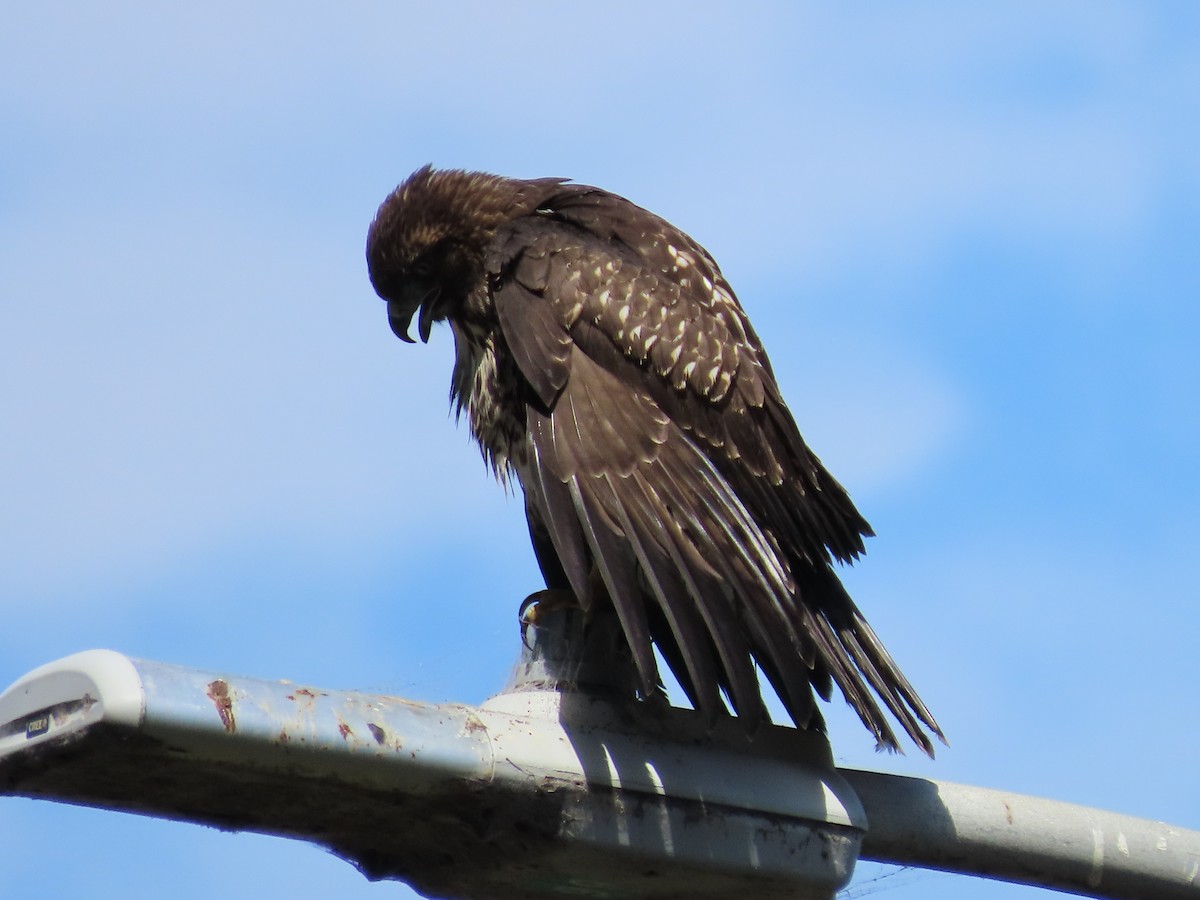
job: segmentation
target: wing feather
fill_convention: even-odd
[[[702,712],[711,726],[720,712],[719,692],[721,683],[703,621],[676,566],[658,549],[669,540],[660,510],[654,507],[652,496],[643,480],[638,479],[627,503],[617,505],[616,510],[648,584],[674,638],[672,645],[684,667],[679,679],[694,706]],[[616,493],[611,476],[607,476],[610,488]]]
[[[591,566],[589,548],[567,484],[551,474],[551,470],[537,458],[538,449],[535,442],[530,448],[535,457],[530,465],[523,467],[521,478],[527,497],[527,506],[533,507],[527,514],[544,524],[557,557],[572,590],[585,610],[589,609],[592,599],[589,578]],[[540,414],[531,410],[531,416]]]
[[[651,635],[644,603],[637,589],[637,578],[633,554],[629,546],[620,540],[623,535],[614,529],[601,509],[597,498],[591,490],[586,490],[577,475],[568,481],[568,487],[587,540],[632,651],[642,684],[643,696],[651,696],[660,681],[652,650]]]
[[[495,305],[502,332],[515,361],[544,407],[552,405],[559,392],[566,383],[569,372],[568,360],[572,339],[555,314],[553,308],[539,299],[518,282],[513,282],[495,293]]]
[[[705,522],[699,521],[694,507],[690,508],[686,497],[672,490],[659,495],[658,513],[666,524],[670,536],[660,548],[679,574],[690,598],[696,604],[725,673],[724,683],[735,711],[746,720],[747,728],[752,729],[767,717],[751,662],[750,649],[734,605],[734,596],[729,583],[721,579],[713,564],[721,565],[731,548],[717,545],[711,538]],[[660,476],[671,465],[660,462],[646,474],[659,488],[671,482]],[[704,491],[703,485],[697,483],[688,485],[696,491]]]

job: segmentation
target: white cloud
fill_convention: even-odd
[[[772,358],[791,410],[807,442],[855,497],[901,487],[924,475],[940,460],[946,458],[971,427],[969,405],[949,380],[897,348],[859,340],[826,342],[820,333],[808,335],[809,351],[795,357],[777,354]],[[786,335],[782,339],[771,346],[786,346]]]

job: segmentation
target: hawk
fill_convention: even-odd
[[[521,483],[534,551],[549,590],[571,592],[588,616],[616,613],[646,697],[660,684],[652,645],[657,645],[694,706],[711,724],[730,707],[751,731],[768,718],[757,674],[762,671],[798,728],[824,730],[813,692],[828,701],[835,683],[883,749],[901,749],[884,706],[918,746],[932,756],[930,732],[943,739],[938,725],[844,589],[832,565],[857,559],[872,531],[843,489],[804,442],[783,399],[760,340],[711,255],[688,235],[647,210],[604,190],[555,178],[524,180],[426,166],[415,172],[384,200],[369,228],[366,253],[371,284],[387,305],[390,328],[406,343],[414,316],[421,341],[428,341],[434,322],[449,321],[456,352],[450,395],[498,477]]]

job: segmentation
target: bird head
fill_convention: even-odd
[[[427,342],[434,322],[446,319],[463,306],[472,287],[482,280],[482,264],[478,253],[473,253],[471,247],[449,236],[438,239],[422,240],[402,245],[404,252],[370,266],[371,281],[380,297],[387,301],[389,324],[396,336],[408,343],[416,342],[408,333],[414,316],[418,315],[417,332],[423,342]]]
[[[415,343],[408,333],[413,317],[418,315],[418,336],[427,343],[434,322],[452,318],[463,310],[474,292],[486,293],[484,262],[488,244],[500,225],[523,212],[521,182],[490,175],[452,170],[436,171],[428,165],[416,171],[383,201],[369,229],[366,254],[371,283],[379,296],[387,301],[390,328],[402,341]]]

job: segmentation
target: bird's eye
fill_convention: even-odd
[[[427,260],[423,259],[414,263],[410,271],[412,275],[421,278],[429,277],[433,272],[433,265]]]

